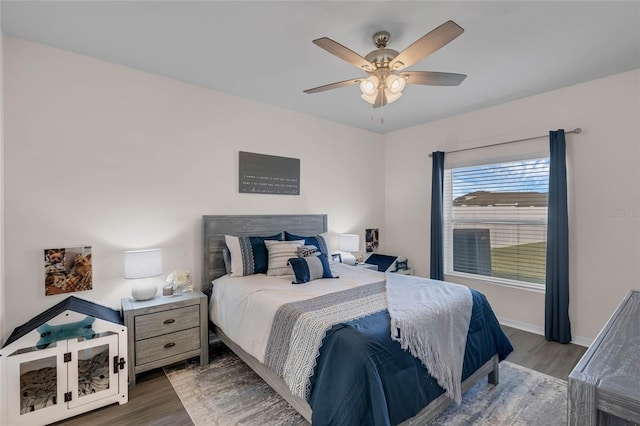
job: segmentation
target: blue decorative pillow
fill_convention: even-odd
[[[323,255],[329,257],[329,252],[328,233],[325,232],[318,235],[312,236],[301,236],[295,235],[285,231],[285,241],[304,240],[304,245],[312,245],[318,248]]]
[[[245,276],[260,273],[266,273],[268,266],[268,253],[264,241],[269,240],[282,241],[282,234],[277,234],[272,236],[258,236],[242,237],[225,235],[225,241],[230,253],[231,261],[231,271],[229,275],[233,277]]]
[[[289,263],[293,270],[296,279],[291,284],[302,284],[314,280],[324,278],[339,278],[333,276],[326,256],[323,253],[317,256],[313,256],[293,258],[289,259]]]

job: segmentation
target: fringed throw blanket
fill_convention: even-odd
[[[472,294],[467,287],[435,280],[398,274],[388,273],[386,284],[389,314],[391,319],[391,337],[400,343],[401,347],[420,360],[441,387],[445,389],[447,395],[459,404],[461,400],[461,387],[462,371],[467,337],[473,304]]]
[[[275,314],[265,355],[265,364],[283,379],[294,395],[307,400],[310,388],[310,381],[322,341],[328,331],[333,325],[367,316],[384,310],[387,306],[384,282],[378,282],[302,301],[282,305]]]

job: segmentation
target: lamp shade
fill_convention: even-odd
[[[361,95],[362,99],[369,103],[373,105],[377,97],[379,84],[379,79],[375,76],[371,75],[360,83],[360,88],[362,93]]]
[[[392,74],[387,77],[386,82],[386,86],[388,91],[392,94],[401,94],[405,86],[406,82],[404,78],[394,74]]]
[[[346,252],[355,252],[359,251],[359,235],[355,234],[340,234],[339,239],[339,250]]]
[[[129,279],[147,278],[162,275],[162,253],[160,248],[156,249],[152,249],[125,251],[124,254],[124,278]]]
[[[372,75],[365,79],[360,83],[360,87],[362,94],[369,96],[375,96],[378,90],[379,84],[379,79],[375,76]]]
[[[162,274],[162,254],[161,249],[147,249],[143,250],[124,251],[124,278],[129,279],[138,279],[132,287],[132,297],[138,301],[142,301],[152,299],[155,295],[157,291],[156,283],[152,280],[146,280],[142,279],[158,276]]]

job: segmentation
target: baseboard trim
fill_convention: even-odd
[[[497,316],[499,323],[506,326],[518,329],[540,335],[544,335],[544,328],[536,325],[513,320],[506,318]],[[578,336],[574,336],[571,343],[582,346],[588,347],[592,344],[594,339]]]
[[[582,346],[587,347],[588,347],[593,343],[594,339],[592,339],[580,336],[576,336],[572,339],[571,343]]]

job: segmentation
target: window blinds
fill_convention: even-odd
[[[445,170],[444,193],[445,247],[445,270],[449,273],[460,273],[486,276],[506,280],[544,285],[546,264],[546,238],[549,158],[542,158],[454,168]]]

